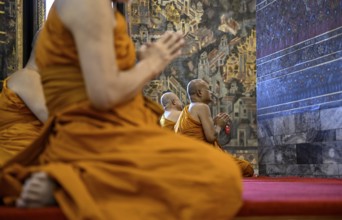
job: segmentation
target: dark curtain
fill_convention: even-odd
[[[32,48],[32,44],[31,46],[35,32],[34,34],[34,1],[28,0],[25,1],[23,1],[23,66],[25,66],[29,58]]]

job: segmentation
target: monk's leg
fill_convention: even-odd
[[[19,199],[17,199],[16,204],[17,207],[28,208],[35,208],[53,205],[57,204],[54,198],[53,193],[56,187],[56,183],[44,172],[38,172],[32,174],[25,182]]]

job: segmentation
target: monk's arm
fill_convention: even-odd
[[[13,76],[9,80],[8,85],[11,89],[13,91],[20,97],[25,104],[31,111],[41,122],[45,122],[48,117],[48,111],[46,106],[45,99],[39,73],[31,70],[20,70],[22,71],[26,71]]]
[[[203,128],[206,139],[209,143],[213,143],[216,139],[220,128],[219,128],[215,126],[214,125],[213,119],[212,119],[210,110],[208,105],[204,104],[202,106],[202,104],[197,106],[198,109],[196,111],[197,113]]]
[[[60,16],[62,21],[71,31],[75,39],[79,56],[88,96],[93,106],[101,110],[107,110],[128,100],[136,95],[148,81],[155,77],[175,58],[180,55],[180,50],[184,43],[181,34],[169,33],[164,35],[156,42],[149,46],[145,54],[146,57],[134,67],[126,71],[119,70],[116,60],[114,45],[115,36],[113,36],[113,29],[116,23],[110,3],[110,1],[102,0],[61,0],[56,2],[57,11]],[[70,7],[65,7],[66,3]]]

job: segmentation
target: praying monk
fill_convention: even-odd
[[[160,127],[159,121],[162,111],[159,105],[142,96],[142,90],[145,84],[159,75],[170,62],[180,55],[184,40],[181,33],[168,32],[162,35],[160,39],[141,48],[142,55],[140,61],[136,63],[134,45],[127,32],[125,18],[113,6],[110,0],[55,0],[37,42],[36,51],[36,59],[41,75],[43,87],[49,112],[49,117],[40,136],[30,146],[6,163],[2,169],[0,183],[0,194],[5,204],[16,204],[21,207],[41,207],[52,204],[53,197],[67,218],[73,220],[87,219],[104,220],[120,219],[135,220],[139,219],[160,220],[185,220],[232,219],[242,205],[242,181],[239,168],[231,157],[203,142],[184,136],[176,134]],[[121,0],[113,2],[128,2],[128,0]]]
[[[0,167],[8,160],[16,154],[28,146],[39,134],[44,123],[47,119],[48,115],[39,73],[35,61],[35,52],[33,48],[29,59],[24,68],[13,73],[3,81],[3,88],[0,94]],[[36,37],[37,39],[37,33],[31,46],[34,48]]]
[[[163,106],[164,112],[160,120],[160,124],[161,126],[170,130],[174,131],[174,126],[178,119],[181,112],[183,108],[183,104],[180,100],[178,96],[172,92],[167,92],[162,95],[162,96],[160,101],[162,106]]]
[[[183,110],[175,126],[175,132],[182,134],[204,141],[208,142],[216,147],[221,148],[217,140],[219,133],[223,130],[230,120],[229,116],[225,113],[221,113],[216,116],[213,121],[211,117],[211,112],[208,104],[212,101],[211,96],[211,91],[209,90],[209,86],[204,80],[200,79],[194,79],[188,83],[187,87],[187,91],[190,101],[190,105],[186,106]],[[254,170],[251,164],[247,161],[236,158],[234,158],[235,162],[237,163],[241,170],[243,176],[248,177],[253,176]]]

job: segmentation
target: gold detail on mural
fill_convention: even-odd
[[[0,14],[5,14],[5,11],[0,11]]]
[[[228,15],[222,15],[220,18],[220,23],[221,21],[219,28],[218,26],[218,30],[223,31],[221,32],[229,33],[235,36],[240,28],[240,24],[232,18],[227,16]]]
[[[8,32],[0,31],[1,36],[2,35],[6,35],[7,33]]]
[[[16,19],[17,17],[16,26],[16,44],[17,62],[17,70],[23,68],[23,0],[16,0],[16,8],[17,14]]]
[[[34,16],[33,21],[34,25],[33,28],[34,28],[33,32],[35,33],[42,27],[45,20],[46,9],[45,8],[45,0],[36,0],[34,3]]]
[[[233,54],[229,57],[223,70],[224,80],[225,82],[229,82],[233,79],[238,79],[244,86],[246,95],[250,95],[255,89],[256,83],[256,62],[255,64],[256,58],[256,31],[252,29],[251,35],[247,37],[244,42],[240,42],[241,38],[236,38],[231,41],[230,44],[237,44],[238,54]],[[240,65],[242,63],[245,65]]]

